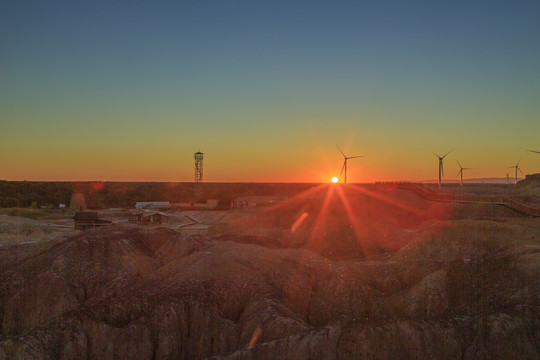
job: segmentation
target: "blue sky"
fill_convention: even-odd
[[[452,155],[466,166],[477,168],[471,177],[504,176],[504,169],[523,157],[524,171],[539,172],[540,161],[525,148],[540,148],[540,70],[540,3],[536,1],[505,2],[495,1],[368,1],[323,2],[319,1],[61,1],[4,1],[0,6],[0,130],[0,159],[4,165],[0,178],[47,180],[137,180],[190,181],[193,176],[193,152],[200,149],[206,153],[205,172],[208,181],[322,181],[341,168],[336,143],[351,152],[369,155],[349,171],[356,181],[435,178],[437,164],[431,153],[457,149]]]

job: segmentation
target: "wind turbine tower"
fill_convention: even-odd
[[[518,169],[520,173],[523,174],[523,173],[519,167],[519,165],[521,158],[515,166],[507,167],[510,168],[514,168],[515,170],[515,184],[517,184],[517,177]]]
[[[434,154],[438,159],[439,168],[438,179],[438,189],[441,189],[441,179],[443,175],[444,177],[443,164],[443,160],[449,153],[453,151],[454,150],[451,150],[443,156],[442,157],[435,153]]]
[[[347,157],[339,147],[339,146],[336,145],[343,156],[344,157],[344,161],[342,169],[340,175],[343,173],[344,173],[344,183],[347,183],[347,161],[350,159],[362,157],[365,157],[363,156],[357,156]]]
[[[456,160],[458,164],[459,168],[460,166],[460,170],[457,175],[458,176],[460,176],[460,185],[462,188],[463,184],[463,170],[469,170],[472,168],[463,168],[457,160]]]
[[[199,183],[203,181],[203,155],[205,154],[199,151],[194,154],[195,164],[195,182]]]

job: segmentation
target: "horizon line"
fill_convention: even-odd
[[[16,180],[0,179],[0,182],[43,182],[76,183],[158,183],[206,184],[322,184],[331,183],[330,181],[324,182],[294,181],[205,181],[199,182],[191,181],[143,180],[61,180],[30,180],[26,179],[22,180]],[[423,180],[380,180],[361,182],[350,182],[347,184],[367,184],[390,183],[437,183],[438,179],[425,179]],[[507,177],[484,177],[480,178],[475,178],[463,179],[470,183],[485,183],[480,180],[489,181],[506,181]],[[445,179],[444,183],[459,183],[459,179]],[[526,178],[527,177],[518,177],[518,180],[522,180]],[[510,177],[510,179],[515,179],[515,177]],[[337,184],[345,184],[340,182]]]

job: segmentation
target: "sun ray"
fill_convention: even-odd
[[[328,187],[328,189],[320,209],[316,219],[313,225],[311,233],[309,239],[309,243],[312,244],[318,238],[322,238],[320,231],[324,231],[324,221],[329,209],[330,203],[333,197],[335,191],[335,187]]]
[[[393,198],[386,196],[379,192],[373,191],[366,188],[366,186],[358,185],[351,185],[350,190],[375,198],[384,202],[390,205],[395,206],[402,209],[413,213],[417,215],[426,215],[423,211],[407,205]]]
[[[344,207],[347,217],[354,232],[356,236],[357,243],[358,243],[364,255],[369,255],[370,251],[368,245],[365,241],[362,241],[363,235],[363,229],[360,224],[354,216],[354,211],[350,203],[345,194],[345,189],[349,190],[350,186],[345,186],[337,188],[337,193]]]
[[[265,212],[273,211],[279,208],[288,206],[309,198],[315,194],[321,191],[326,187],[329,187],[329,184],[318,184],[289,198],[286,200],[278,203],[262,211]]]

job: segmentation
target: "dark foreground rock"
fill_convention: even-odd
[[[219,240],[198,236],[185,236],[172,230],[125,227],[91,230],[64,241],[0,248],[0,359],[360,359],[536,359],[540,358],[539,271],[538,222],[522,220],[518,223],[466,222],[430,223],[418,228],[410,242],[399,250],[372,258],[329,259],[308,248],[286,248],[235,241],[230,236]],[[524,238],[527,242],[511,241],[507,238]]]

